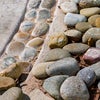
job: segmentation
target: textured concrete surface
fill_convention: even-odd
[[[11,39],[13,35],[17,32],[18,27],[20,23],[23,18],[23,16],[25,12],[26,5],[28,0],[0,0],[0,56],[4,50],[4,49],[7,44]]]

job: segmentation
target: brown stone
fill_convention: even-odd
[[[95,22],[96,27],[99,27],[100,29],[100,17],[98,17]]]

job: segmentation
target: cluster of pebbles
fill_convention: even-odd
[[[21,88],[17,87],[18,82],[20,77],[23,73],[27,73],[31,72],[36,78],[43,81],[42,88],[53,98],[51,99],[42,93],[37,89],[29,94],[31,100],[89,100],[91,97],[89,89],[94,85],[100,89],[100,1],[98,0],[58,0],[58,4],[55,11],[53,22],[52,21],[52,10],[57,0],[30,0],[27,6],[27,11],[24,20],[21,24],[18,33],[16,33],[12,40],[8,45],[4,54],[1,61],[0,74],[0,100],[7,100],[7,98],[11,98],[8,100],[23,100],[23,94]],[[33,66],[33,60],[37,57],[43,43],[47,45],[48,50],[41,58],[41,62],[37,63]],[[44,41],[44,35],[49,32],[48,39]],[[40,94],[40,99],[36,99],[39,98],[38,93]]]

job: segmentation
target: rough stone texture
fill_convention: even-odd
[[[99,48],[100,48],[100,39],[96,41],[96,47]]]
[[[3,42],[0,42],[0,56],[3,51],[5,46],[12,37],[14,33],[15,34],[18,29],[18,27],[20,23],[20,22],[23,18],[24,12],[25,14],[25,9],[27,1],[28,0],[5,0],[7,1],[3,0],[0,0],[0,40]],[[4,38],[5,36],[5,40]]]
[[[97,17],[95,23],[96,27],[99,27],[100,29],[100,16],[98,19]]]
[[[68,78],[68,76],[66,75],[56,75],[58,76],[54,76],[46,79],[43,84],[43,88],[53,97],[57,100],[61,100],[60,91],[60,87],[64,80]]]
[[[80,100],[89,100],[89,96],[90,98],[88,90],[85,84],[80,78],[73,76],[68,78],[63,82],[63,84],[61,86],[60,91],[61,95],[64,100],[75,100],[73,99]]]

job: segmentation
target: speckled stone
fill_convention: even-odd
[[[96,27],[100,28],[100,16],[98,19],[97,17],[95,23]]]
[[[83,15],[71,13],[67,13],[64,18],[64,23],[69,26],[74,26],[79,22],[85,22],[87,20],[85,16]]]
[[[63,84],[61,86],[60,91],[61,97],[62,95],[63,100],[75,100],[73,99],[80,100],[89,100],[90,96],[87,88],[85,84],[80,78],[73,76],[68,78],[63,82]]]
[[[70,57],[71,56],[69,52],[66,50],[61,49],[59,48],[55,48],[57,49],[53,49],[49,51],[46,53],[45,54],[43,57],[43,60],[47,62],[48,61],[55,61],[66,57]]]
[[[77,76],[83,80],[87,85],[89,87],[94,83],[96,79],[96,75],[94,71],[88,67],[84,68],[77,73]]]
[[[49,25],[45,22],[41,22],[37,23],[37,24],[33,30],[31,35],[34,37],[36,37],[44,35],[48,32],[49,28]]]
[[[48,66],[47,65],[46,71],[49,76],[60,75],[69,75],[69,76],[77,74],[75,73],[78,72],[80,68],[79,67],[78,62],[76,61],[77,60],[71,57],[68,57],[57,61],[53,63]]]
[[[48,45],[51,49],[56,48],[61,48],[65,46],[68,42],[68,40],[67,36],[63,33],[56,33],[52,35],[51,35],[48,42]]]
[[[66,50],[72,54],[77,55],[78,54],[82,54],[90,47],[88,45],[81,43],[71,43],[63,47],[64,50]]]
[[[96,48],[100,48],[100,39],[96,41]]]
[[[56,75],[58,76],[54,76],[46,79],[43,84],[43,88],[53,97],[57,100],[61,100],[60,91],[60,87],[64,80],[68,78],[68,76],[66,75]]]

